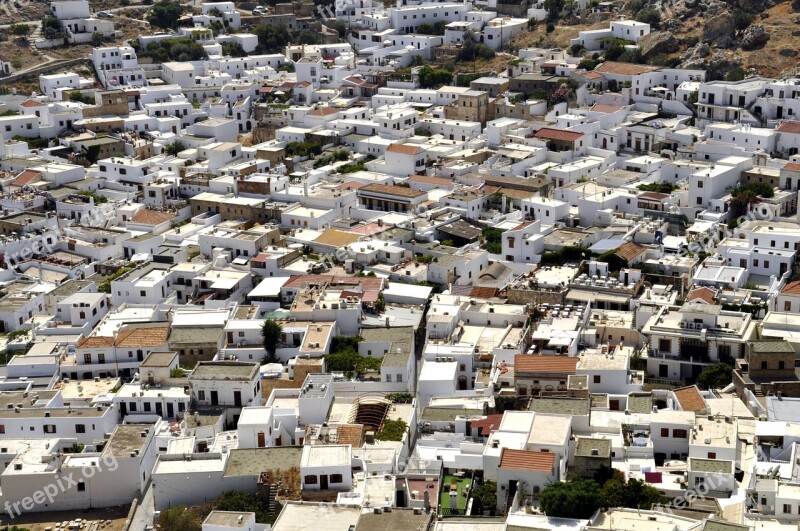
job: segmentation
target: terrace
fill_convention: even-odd
[[[472,478],[462,471],[451,474],[446,474],[443,476],[442,487],[439,500],[439,513],[443,516],[462,516],[466,514],[467,504],[471,492],[472,484]]]

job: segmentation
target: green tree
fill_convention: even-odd
[[[548,485],[541,492],[540,500],[541,507],[547,516],[585,519],[591,517],[595,511],[603,505],[603,493],[599,484],[593,480],[580,479],[572,481],[555,483]]]
[[[645,7],[647,8],[642,9],[636,14],[635,19],[636,21],[649,24],[652,29],[656,29],[660,26],[661,17],[658,11],[654,8],[650,7]]]
[[[565,4],[565,0],[544,0],[544,7],[547,12],[547,19],[550,23],[558,20],[564,8]]]
[[[221,46],[222,50],[222,55],[232,57],[245,57],[248,55],[244,50],[241,44],[237,42],[223,42]]]
[[[258,24],[252,31],[258,38],[260,53],[282,53],[289,42],[290,42],[291,36],[287,27],[285,24]]]
[[[473,515],[479,515],[483,514],[483,511],[496,511],[497,503],[497,484],[492,481],[486,481],[472,490],[473,506]]]
[[[740,81],[744,79],[746,75],[746,71],[740,65],[728,71],[725,77],[726,81]]]
[[[264,348],[267,353],[267,357],[271,360],[275,359],[275,353],[282,334],[282,327],[281,323],[273,319],[266,319],[262,325],[261,332]]]
[[[176,29],[178,26],[178,22],[183,12],[183,7],[178,1],[172,0],[162,0],[159,2],[155,3],[148,13],[146,17],[147,22],[152,25],[164,29]]]
[[[445,22],[437,22],[432,24],[430,23],[423,23],[417,26],[416,33],[422,35],[443,36],[445,32]]]
[[[458,54],[457,59],[460,61],[474,61],[479,59],[486,60],[490,60],[496,56],[496,52],[484,44],[480,43],[475,40],[470,32],[465,32],[464,37],[464,42]]]
[[[178,156],[176,155],[187,148],[181,141],[176,140],[165,146],[164,151],[167,154],[173,156]]]
[[[54,16],[49,15],[44,17],[41,24],[42,34],[45,39],[58,39],[63,36],[63,32],[60,21]]]
[[[179,506],[162,511],[159,518],[159,529],[174,531],[201,531],[202,527],[202,518],[198,511],[189,508],[185,506]]]
[[[102,47],[104,43],[104,37],[102,33],[98,32],[94,32],[92,35],[91,42],[93,47]]]
[[[386,419],[383,424],[380,430],[376,435],[376,439],[383,441],[402,441],[403,437],[406,435],[408,427],[407,423],[401,419]]]
[[[302,29],[294,34],[292,41],[297,44],[305,44],[310,45],[315,44],[319,44],[323,41],[320,33],[313,31],[309,29]]]
[[[707,367],[702,371],[698,378],[697,385],[704,389],[716,389],[725,387],[732,382],[732,373],[733,369],[730,365],[723,363],[718,363]]]
[[[420,85],[423,88],[437,88],[451,83],[453,78],[453,74],[446,70],[433,68],[428,65],[425,65],[419,69],[418,73]]]

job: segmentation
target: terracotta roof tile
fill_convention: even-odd
[[[24,186],[36,181],[41,177],[41,173],[36,171],[30,170],[24,170],[16,177],[12,184],[15,186]]]
[[[478,430],[479,435],[486,436],[493,431],[499,428],[501,424],[503,415],[501,414],[488,415],[485,419],[470,422],[470,428]]]
[[[37,100],[29,99],[19,104],[20,106],[28,108],[46,106],[46,104],[38,101]]]
[[[372,192],[403,197],[414,198],[425,195],[425,192],[407,187],[401,186],[396,186],[377,183],[372,183],[360,188],[359,191]]]
[[[424,175],[413,175],[408,178],[408,182],[427,184],[439,186],[454,186],[454,180],[444,178]]]
[[[499,467],[533,471],[552,473],[554,469],[555,457],[555,453],[551,452],[537,452],[525,450],[520,450],[504,448],[501,454]]]
[[[113,347],[113,338],[104,336],[92,336],[81,338],[76,344],[76,348],[98,348]]]
[[[117,347],[123,347],[127,348],[138,347],[154,347],[166,345],[170,330],[169,326],[146,327],[138,327],[120,332],[118,335],[115,343]]]
[[[632,242],[627,242],[621,245],[615,254],[625,260],[629,262],[633,260],[638,257],[646,251],[646,249],[639,245]]]
[[[800,295],[800,280],[798,280],[787,283],[781,291],[781,293],[792,295]]]
[[[541,128],[532,135],[536,138],[561,141],[572,142],[582,137],[583,133],[574,131],[570,131],[552,128]]]
[[[680,405],[682,410],[695,412],[707,410],[707,405],[696,386],[690,386],[674,390],[673,392]]]
[[[138,210],[131,219],[132,222],[148,225],[157,225],[173,219],[176,217],[174,213],[157,211],[145,208]]]
[[[522,373],[552,373],[575,374],[579,359],[575,357],[559,356],[535,355],[520,354],[515,356],[515,370],[517,374]]]
[[[600,79],[604,77],[601,73],[593,71],[591,71],[583,74],[583,78],[584,77],[588,79]]]
[[[716,293],[715,291],[709,288],[705,287],[700,287],[691,291],[686,298],[686,302],[701,301],[710,304],[714,304]]]
[[[408,155],[415,155],[424,150],[419,146],[408,144],[400,144],[396,143],[391,145],[387,148],[387,152]]]
[[[469,285],[453,285],[450,289],[451,294],[464,296],[479,299],[489,299],[496,296],[499,290],[497,288],[489,287],[480,287]]]
[[[327,116],[339,113],[337,109],[330,107],[320,107],[311,110],[308,114],[310,116]]]
[[[788,171],[800,172],[800,164],[796,163],[788,163],[781,169],[784,169]]]
[[[784,120],[786,121],[781,122],[775,130],[776,132],[785,133],[796,134],[800,134],[800,121]]]
[[[594,112],[609,113],[613,113],[618,111],[622,109],[622,106],[616,106],[604,104],[595,104],[590,110]]]

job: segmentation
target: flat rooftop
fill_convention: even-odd
[[[256,363],[225,361],[214,361],[212,362],[199,362],[197,366],[190,376],[190,380],[215,380],[219,379],[238,380],[251,380],[257,376],[259,365]]]
[[[284,446],[279,447],[244,449],[236,449],[230,450],[224,473],[225,477],[258,475],[264,472],[275,470],[287,470],[294,467],[300,468],[303,447]]]
[[[120,457],[129,457],[131,453],[140,451],[148,440],[147,437],[154,425],[148,424],[121,424],[116,427],[103,450],[103,457],[110,456],[115,458]]]

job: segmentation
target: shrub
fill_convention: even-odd
[[[651,28],[656,29],[658,28],[660,23],[661,17],[658,11],[651,7],[647,7],[641,10],[635,15],[635,20],[639,22],[650,24]]]
[[[730,69],[726,75],[725,79],[728,81],[739,81],[744,79],[746,75],[746,71],[740,66]]]
[[[548,34],[554,32],[555,30],[555,25],[551,22],[549,22],[546,27],[546,31]]]
[[[735,8],[732,12],[733,19],[737,30],[743,30],[750,26],[755,19],[755,15],[746,12],[739,8]]]

